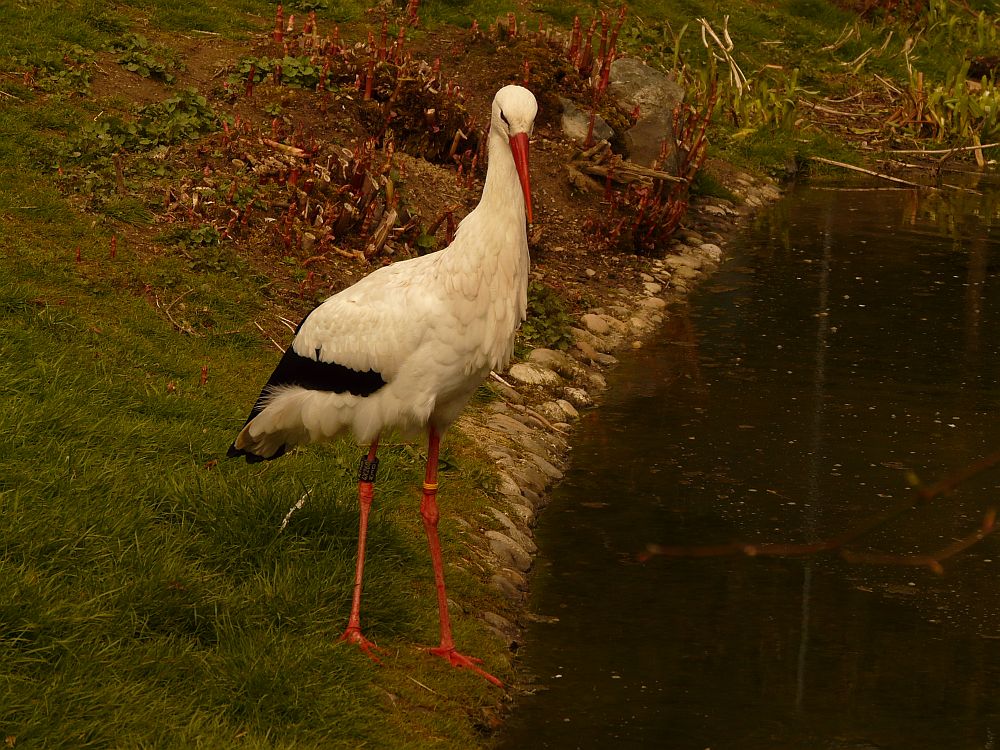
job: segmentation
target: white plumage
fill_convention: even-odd
[[[431,425],[441,431],[453,421],[490,370],[504,367],[511,356],[515,330],[525,316],[529,258],[525,222],[525,198],[509,143],[511,134],[530,134],[537,107],[533,95],[521,86],[507,86],[498,92],[493,103],[488,169],[481,202],[461,223],[451,244],[441,251],[383,267],[319,305],[306,317],[290,347],[296,355],[363,373],[374,370],[386,383],[370,395],[355,395],[288,382],[270,381],[258,405],[265,407],[246,424],[234,444],[238,452],[268,459],[284,448],[306,442],[328,440],[348,430],[365,443],[390,426],[409,432]]]
[[[438,449],[441,432],[452,423],[490,370],[502,368],[511,358],[515,332],[526,313],[529,257],[525,217],[531,223],[528,144],[538,106],[532,94],[521,86],[505,86],[494,97],[488,146],[489,162],[481,203],[462,221],[450,246],[438,252],[384,267],[322,303],[305,318],[228,453],[252,462],[277,458],[297,444],[331,439],[347,431],[371,445],[359,471],[360,522],[357,564],[351,614],[343,638],[370,654],[377,648],[360,631],[360,608],[368,515],[372,502],[379,435],[388,427],[410,432],[423,428],[428,430],[428,455],[420,507],[434,568],[441,632],[440,646],[429,650],[454,665],[471,669],[499,686],[501,682],[477,666],[479,661],[457,652],[452,637],[437,529],[439,514],[436,502]]]

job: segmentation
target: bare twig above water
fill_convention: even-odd
[[[1000,465],[1000,450],[953,472],[931,485],[915,486],[911,494],[888,508],[867,517],[843,533],[814,543],[766,543],[739,541],[713,545],[672,545],[650,544],[639,557],[643,561],[655,556],[677,557],[711,557],[739,555],[792,557],[834,552],[848,562],[857,563],[925,566],[937,573],[944,572],[941,563],[977,543],[996,530],[996,508],[989,508],[979,529],[935,552],[925,554],[909,555],[848,549],[847,545],[866,536],[920,504],[926,504],[951,492],[962,483]]]

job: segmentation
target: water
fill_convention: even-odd
[[[498,748],[615,748],[724,749],[839,748],[1000,748],[1000,533],[945,562],[943,577],[913,565],[852,565],[832,555],[798,558],[637,558],[648,545],[698,545],[733,541],[808,542],[833,536],[857,520],[907,496],[907,470],[928,482],[1000,448],[1000,182],[981,195],[938,196],[863,186],[801,189],[766,211],[729,251],[732,258],[683,308],[675,309],[659,340],[614,371],[608,400],[578,431],[571,470],[542,517],[536,535],[542,551],[532,581],[532,610],[543,617],[528,628],[521,654],[525,672],[534,676],[534,692],[519,699]],[[902,555],[939,549],[976,529],[988,508],[1000,503],[1000,478],[987,473],[963,485],[957,493],[910,512],[852,546]]]

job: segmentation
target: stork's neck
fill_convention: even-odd
[[[488,144],[488,167],[482,196],[476,212],[487,217],[495,217],[497,221],[515,220],[523,227],[525,223],[525,207],[524,198],[520,185],[511,148],[505,137],[495,129],[491,129]]]

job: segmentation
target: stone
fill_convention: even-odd
[[[662,285],[654,281],[650,280],[643,283],[645,291],[649,294],[659,294],[662,290]]]
[[[672,112],[663,109],[658,109],[643,116],[630,128],[624,134],[624,145],[630,161],[645,167],[653,167],[658,162],[661,169],[671,174],[678,173],[676,149],[669,147],[664,155],[663,146],[664,141],[670,143],[674,141]]]
[[[515,479],[507,471],[498,471],[499,489],[500,493],[509,496],[517,497],[521,496],[522,492],[521,488]]]
[[[569,379],[576,377],[580,370],[579,364],[564,352],[543,348],[538,348],[531,351],[528,356],[527,361],[554,371]]]
[[[606,318],[600,315],[592,313],[588,313],[581,316],[581,321],[587,330],[596,335],[605,335],[611,330]]]
[[[637,303],[642,307],[656,310],[666,308],[666,302],[662,299],[658,297],[646,297],[642,299]]]
[[[600,373],[592,372],[587,374],[593,387],[599,390],[605,390],[607,387],[607,381]],[[659,299],[657,298],[648,298],[651,299]],[[657,301],[663,302],[661,299]]]
[[[530,428],[507,414],[493,414],[487,422],[487,427],[508,435],[530,432]]]
[[[640,279],[644,282],[654,282],[654,277],[648,273],[642,272],[640,275]]]
[[[531,567],[531,557],[524,549],[508,536],[498,531],[488,530],[485,535],[489,541],[490,548],[502,563],[517,570],[526,571]]]
[[[710,243],[706,243],[700,246],[700,250],[708,256],[712,260],[717,262],[722,256],[722,250],[718,245]]]
[[[490,577],[490,583],[502,593],[508,599],[514,601],[520,601],[523,597],[522,592],[510,580],[500,573],[497,573]]]
[[[567,417],[571,419],[579,419],[579,412],[567,399],[557,399],[556,403]]]
[[[534,542],[527,534],[520,530],[514,522],[505,514],[501,511],[495,508],[489,508],[492,514],[505,528],[507,533],[513,540],[517,542],[528,552],[532,554],[537,551],[537,547]]]
[[[629,159],[638,164],[650,166],[659,159],[663,142],[674,143],[673,112],[683,99],[685,92],[673,77],[651,67],[637,58],[621,56],[611,64],[608,92],[627,111],[638,110],[639,116],[636,122],[624,135],[624,143]],[[676,149],[670,149],[662,168],[672,173],[677,173]]]
[[[676,272],[680,267],[695,268],[700,267],[702,261],[689,252],[678,255],[672,255],[665,258],[664,263],[670,268],[672,272]]]
[[[613,60],[609,74],[608,93],[631,111],[638,106],[641,116],[657,109],[664,109],[671,111],[683,100],[685,92],[676,79],[647,65],[639,58],[624,56]]]
[[[565,416],[561,409],[555,401],[547,401],[539,404],[535,407],[536,411],[544,417],[550,423],[562,421]]]
[[[485,610],[482,614],[484,621],[495,631],[506,639],[508,643],[516,641],[520,636],[520,629],[510,621],[502,616],[496,613]]]
[[[558,97],[562,106],[561,127],[565,135],[571,139],[581,143],[585,143],[589,129],[591,114],[583,110],[570,100],[563,97]],[[596,115],[594,123],[593,138],[594,143],[603,140],[609,140],[614,136],[614,131],[600,115]]]
[[[536,492],[541,492],[550,484],[551,478],[546,474],[533,462],[526,462],[510,470],[510,474],[522,491],[526,489],[530,489]]]
[[[517,441],[526,451],[545,456],[550,455],[550,448],[530,434],[525,434],[517,436]]]
[[[545,474],[553,480],[557,481],[563,478],[563,473],[549,461],[542,457],[532,453],[528,453],[527,458],[532,462]]]
[[[523,497],[518,497],[508,496],[509,504],[512,512],[527,526],[533,526],[535,522],[535,512],[534,507],[529,500]]]
[[[532,362],[521,362],[511,366],[508,373],[511,378],[525,384],[533,385],[556,386],[562,384],[562,378],[555,372]]]
[[[545,496],[541,495],[529,488],[525,488],[524,495],[525,500],[529,502],[533,509],[543,508],[547,504],[548,500]]]
[[[562,389],[562,393],[570,403],[578,407],[589,407],[593,405],[593,401],[588,393],[584,390],[580,388],[570,387]]]
[[[597,272],[593,269],[587,268],[584,272],[587,277],[590,278],[594,278],[597,274]]]
[[[592,362],[597,362],[600,355],[598,351],[587,342],[581,340],[576,343],[577,349],[584,357]]]

